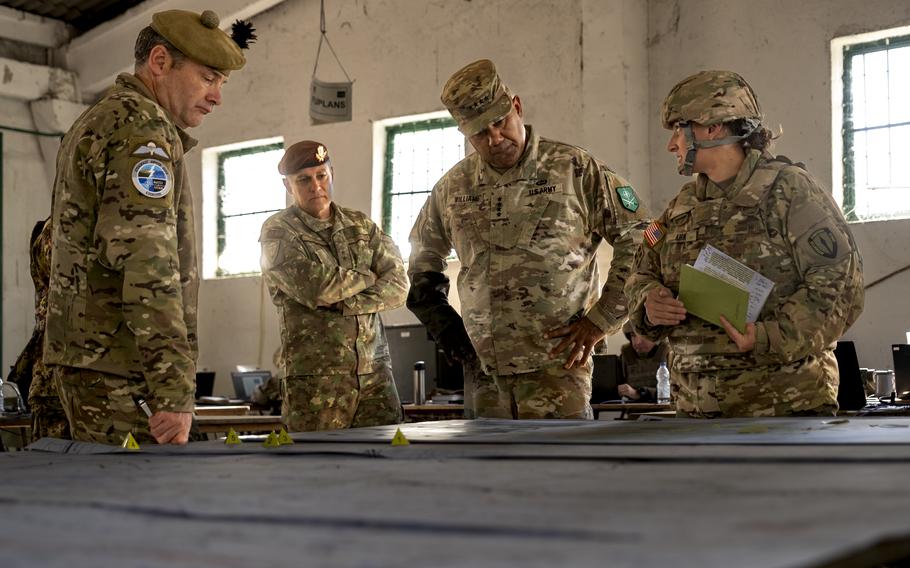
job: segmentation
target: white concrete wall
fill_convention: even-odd
[[[776,131],[779,124],[784,131],[774,150],[804,164],[826,189],[832,187],[830,39],[836,37],[904,25],[910,22],[910,3],[905,0],[699,0],[650,0],[649,5],[649,57],[650,107],[653,111],[650,127],[652,200],[656,209],[662,209],[684,181],[676,172],[674,159],[665,150],[668,132],[662,130],[658,117],[661,102],[672,86],[686,76],[704,69],[732,69],[742,74],[755,89],[766,116],[766,124]],[[890,344],[905,342],[905,333],[910,327],[910,297],[907,293],[910,273],[904,273],[868,291],[863,315],[846,336],[856,342],[861,367],[891,368]],[[910,249],[904,244],[910,237],[910,220],[852,224],[864,261],[864,272],[867,283],[910,263]]]
[[[3,232],[2,329],[2,375],[5,380],[11,366],[27,342],[34,327],[34,291],[29,268],[29,238],[35,222],[49,215],[52,180],[48,179],[37,136],[0,129],[3,140],[3,170],[2,189],[3,209],[2,228]],[[0,125],[32,130],[34,126],[27,102],[0,97]]]

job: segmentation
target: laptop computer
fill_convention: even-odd
[[[257,386],[264,384],[271,378],[271,372],[268,370],[255,370],[257,371],[235,372],[231,372],[231,376],[235,392],[236,397],[246,401],[250,401]]]

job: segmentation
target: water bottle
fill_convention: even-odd
[[[662,361],[656,374],[657,386],[657,402],[660,404],[668,404],[670,401],[670,385],[669,381],[670,375],[666,362]]]

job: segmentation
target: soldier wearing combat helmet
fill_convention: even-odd
[[[246,64],[242,49],[255,38],[251,25],[236,21],[231,36],[220,30],[217,14],[170,10],[154,14],[151,24],[140,31],[135,45],[135,73],[122,73],[104,97],[79,117],[64,137],[58,155],[52,206],[52,251],[44,357],[52,371],[74,440],[119,444],[130,431],[137,440],[179,444],[187,443],[193,408],[196,353],[196,309],[198,282],[192,198],[185,167],[185,154],[197,143],[183,130],[197,125],[222,102],[221,88],[230,72]],[[141,396],[154,413],[149,419],[134,403]]]
[[[837,409],[838,370],[833,351],[834,343],[858,317],[864,305],[862,263],[853,236],[838,206],[801,165],[768,153],[772,133],[761,124],[762,114],[755,92],[740,75],[727,71],[705,71],[684,79],[671,90],[662,107],[662,125],[672,131],[666,149],[676,157],[679,173],[698,176],[686,183],[658,220],[649,225],[626,289],[632,323],[637,332],[654,341],[668,336],[672,353],[671,387],[679,413],[695,417],[830,415]],[[773,281],[774,287],[757,318],[738,330],[723,316],[720,327],[687,313],[685,305],[677,299],[681,266],[694,263],[703,247],[710,244]]]
[[[445,84],[441,99],[476,152],[458,163],[436,183],[411,232],[409,308],[417,315],[449,358],[466,366],[466,388],[470,386],[468,376],[475,366],[473,402],[478,416],[525,418],[591,418],[591,351],[608,334],[619,329],[627,315],[622,289],[647,216],[631,185],[584,149],[544,138],[523,121],[522,100],[503,83],[492,61],[480,59],[457,71]],[[449,282],[443,271],[453,247],[461,264],[458,286],[462,309],[460,316],[447,302]],[[603,239],[613,246],[612,264],[604,286],[600,288],[595,252]]]

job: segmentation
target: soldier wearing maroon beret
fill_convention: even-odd
[[[288,147],[278,166],[294,204],[267,219],[261,230],[262,272],[279,315],[284,373],[282,415],[290,431],[322,430],[401,423],[402,409],[393,378],[389,351],[379,313],[403,305],[409,285],[401,257],[395,244],[366,214],[333,203],[334,173],[328,148],[320,142],[305,140]]]

